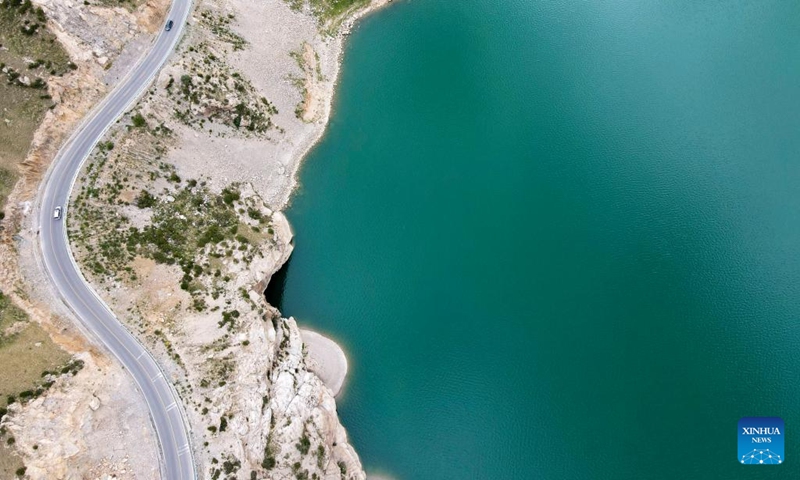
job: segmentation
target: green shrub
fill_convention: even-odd
[[[227,428],[227,418],[224,416],[222,416],[220,420],[219,431],[220,432],[222,432],[226,430]]]
[[[144,117],[141,113],[137,112],[132,118],[132,122],[134,127],[139,128],[144,127],[148,124],[147,123]]]
[[[275,467],[277,463],[275,457],[273,456],[266,456],[262,462],[261,464],[262,468],[267,469],[265,470],[270,470]]]
[[[306,455],[309,451],[310,447],[310,440],[305,431],[300,439],[299,443],[296,444],[296,448],[299,450],[302,455]]]
[[[223,469],[226,474],[229,475],[239,470],[241,463],[239,460],[227,460],[223,462]]]
[[[238,190],[231,188],[225,188],[222,192],[222,197],[224,202],[229,205],[233,205],[234,202],[239,200],[241,196]]]
[[[146,190],[143,190],[136,199],[136,206],[143,209],[153,207],[157,202],[156,198]]]
[[[249,217],[255,220],[259,220],[260,221],[263,217],[263,216],[260,210],[250,207],[247,209],[247,213]]]

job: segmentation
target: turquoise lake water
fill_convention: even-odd
[[[800,1],[669,1],[397,0],[392,6],[364,20],[348,41],[334,111],[327,135],[305,162],[289,217],[296,231],[296,250],[286,272],[281,306],[284,313],[339,340],[348,352],[352,370],[338,410],[366,467],[402,479],[699,479],[800,478],[800,12]],[[786,424],[786,463],[772,468],[737,464],[737,421],[744,416],[782,416]]]

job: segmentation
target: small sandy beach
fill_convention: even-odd
[[[332,391],[334,396],[338,396],[342,389],[348,370],[348,364],[346,356],[341,347],[334,341],[316,332],[306,329],[300,329],[300,333],[308,352],[307,363],[309,370],[316,374]]]

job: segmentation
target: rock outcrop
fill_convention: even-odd
[[[240,478],[247,478],[251,471],[268,474],[268,478],[366,479],[357,454],[348,442],[346,432],[338,419],[333,392],[307,366],[307,352],[294,318],[281,318],[280,312],[267,304],[262,295],[270,278],[288,259],[292,251],[292,232],[284,214],[277,212],[272,214],[274,241],[263,246],[264,255],[244,269],[233,284],[239,288],[256,288],[259,295],[256,304],[263,302],[265,309],[262,314],[242,303],[236,307],[249,312],[240,316],[241,325],[236,328],[235,358],[229,382],[202,395],[211,400],[207,418],[226,418],[226,432],[221,432],[222,419],[213,434],[218,451],[211,457],[222,461],[241,461]],[[209,471],[213,475],[215,464],[211,460]]]

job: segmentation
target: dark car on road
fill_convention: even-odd
[[[174,24],[175,23],[171,20],[169,20],[166,24],[165,30],[168,31],[170,31],[172,28]]]

